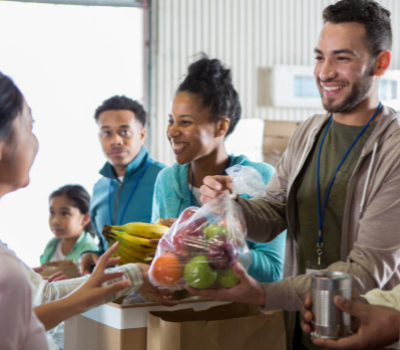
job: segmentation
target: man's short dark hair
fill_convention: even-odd
[[[132,111],[135,115],[137,119],[142,125],[144,127],[146,123],[147,118],[146,113],[142,105],[136,101],[129,98],[125,96],[114,96],[104,101],[96,110],[94,117],[97,122],[99,115],[103,112],[113,110],[127,110]]]
[[[364,24],[366,30],[367,44],[371,53],[375,58],[382,50],[391,50],[392,46],[392,32],[390,18],[391,12],[373,0],[342,0],[325,8],[323,12],[323,17],[324,23],[329,22],[335,24],[349,22],[355,22]]]

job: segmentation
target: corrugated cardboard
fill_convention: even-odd
[[[299,124],[298,122],[294,122],[274,121],[266,120],[264,126],[263,154],[263,158],[264,162],[268,163],[276,167],[276,165],[285,151],[287,147],[290,138],[296,128]]]
[[[148,312],[178,310],[188,308],[198,310],[203,310],[218,305],[226,304],[226,302],[218,302],[208,298],[203,298],[192,300],[181,300],[177,306],[172,307],[162,306],[157,303],[148,303],[128,305],[122,305],[122,299],[89,310],[82,314],[65,321],[64,332],[64,350],[146,350],[147,336],[147,320]]]
[[[65,276],[69,278],[74,278],[79,277],[81,276],[77,266],[73,260],[63,260],[65,261],[49,262],[44,264],[41,266],[45,269],[40,273],[43,277],[47,277],[59,271],[62,271]]]
[[[191,309],[172,311],[150,312],[148,317],[147,350],[220,350],[224,349],[235,350],[243,350],[247,349],[258,350],[265,349],[286,350],[286,335],[282,310],[261,313],[259,309],[250,305],[238,303],[233,303],[227,305],[217,306],[201,311],[195,311]]]

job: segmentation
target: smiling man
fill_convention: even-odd
[[[107,161],[100,173],[103,177],[95,184],[90,209],[90,217],[100,241],[99,250],[95,252],[85,252],[80,259],[80,268],[82,273],[89,273],[92,266],[96,264],[99,256],[103,254],[108,247],[108,243],[101,233],[104,225],[123,225],[129,222],[151,222],[152,201],[155,182],[158,174],[165,166],[149,157],[148,152],[144,146],[145,135],[146,113],[141,104],[124,96],[113,96],[98,107],[95,113],[95,119],[99,128],[99,136],[102,148]]]
[[[388,69],[391,59],[392,34],[390,20],[390,12],[372,0],[342,0],[326,8],[323,13],[324,25],[315,49],[315,77],[327,114],[312,116],[298,127],[289,141],[288,148],[277,166],[276,171],[266,188],[266,196],[261,199],[248,200],[238,197],[237,201],[243,210],[248,230],[248,239],[258,242],[270,242],[283,230],[288,229],[285,263],[284,280],[268,284],[259,284],[237,265],[233,269],[241,280],[239,285],[230,289],[196,291],[190,288],[191,293],[213,297],[219,300],[240,301],[271,309],[283,309],[296,312],[301,308],[304,296],[311,286],[311,272],[324,269],[352,274],[352,287],[360,293],[376,288],[391,289],[400,283],[400,236],[398,232],[400,221],[400,121],[395,111],[381,105],[378,98],[378,87],[380,78]],[[201,189],[203,203],[219,195],[222,190],[230,187],[230,180],[226,177],[216,176],[206,178]],[[295,334],[294,349],[316,349],[308,335],[302,334],[298,325],[294,333],[295,320],[299,325],[299,313],[292,320],[288,332],[289,338]]]

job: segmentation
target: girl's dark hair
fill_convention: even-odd
[[[217,121],[225,117],[229,118],[231,122],[226,135],[227,136],[233,132],[241,116],[241,107],[238,94],[233,85],[231,70],[225,67],[219,59],[211,59],[206,55],[202,54],[200,59],[193,63],[189,66],[187,76],[178,88],[176,93],[183,92],[187,92],[201,97],[201,106],[204,108],[209,108],[212,115],[212,121]]]
[[[14,83],[12,79],[5,75],[0,72],[0,141],[6,140],[10,136],[12,129],[12,124],[18,115],[22,112],[23,108],[23,103],[24,99],[22,94],[18,88]]]
[[[67,197],[67,199],[71,201],[74,207],[78,208],[81,214],[86,214],[89,212],[90,202],[90,196],[86,189],[80,185],[66,185],[62,187],[51,193],[49,197],[49,201],[55,197],[63,196]],[[84,228],[85,231],[90,233],[95,238],[95,231],[90,221]]]

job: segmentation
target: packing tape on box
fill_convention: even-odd
[[[201,301],[203,302],[182,303],[172,307],[158,305],[146,306],[142,306],[139,304],[128,307],[119,307],[118,305],[111,303],[94,308],[82,313],[83,316],[108,326],[121,330],[126,329],[143,328],[147,328],[147,318],[148,312],[155,311],[173,311],[183,309],[193,309],[196,311],[204,310],[214,306],[227,304],[230,302],[210,301]]]

